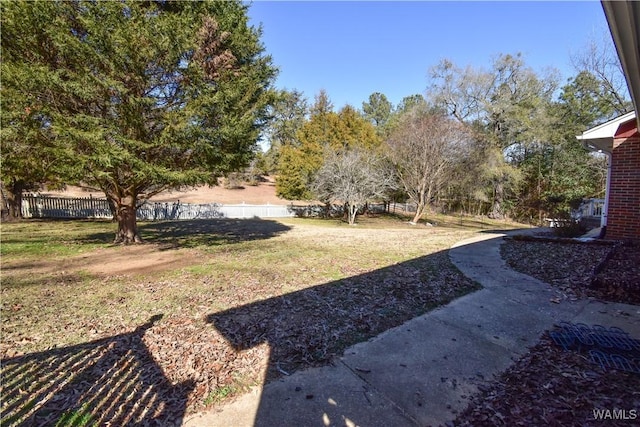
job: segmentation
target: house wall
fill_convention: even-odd
[[[618,137],[614,139],[611,160],[611,173],[609,203],[606,238],[613,239],[629,239],[640,240],[640,136],[635,128],[633,132],[618,132]]]

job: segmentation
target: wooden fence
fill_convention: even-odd
[[[28,218],[113,218],[113,213],[106,199],[96,198],[91,197],[85,198],[65,198],[51,197],[36,195],[23,195],[22,204],[22,217]]]

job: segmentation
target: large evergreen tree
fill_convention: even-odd
[[[60,158],[66,182],[81,179],[84,184],[102,189],[115,207],[118,224],[116,242],[140,242],[136,219],[136,208],[140,200],[167,189],[206,183],[215,184],[217,176],[246,165],[251,158],[271,97],[270,87],[275,71],[259,40],[260,31],[248,25],[247,6],[239,1],[207,2],[128,1],[112,2],[75,1],[71,2],[2,2],[3,97],[21,92],[28,112],[40,120],[40,138],[27,138],[34,147],[30,155],[39,156],[44,147],[41,140],[72,151],[74,160],[72,165]],[[3,116],[2,127],[17,128],[24,125],[14,115]]]
[[[10,47],[20,42],[25,47],[33,46],[24,54],[26,63],[34,54],[31,50],[34,45],[42,45],[40,50],[52,56],[43,37],[37,37],[28,31],[29,26],[39,26],[52,16],[49,4],[41,4],[42,8],[34,8],[30,17],[24,17],[16,8],[19,4],[4,2],[0,4],[2,31],[2,51],[3,57],[0,67],[2,78],[0,93],[0,135],[2,158],[0,173],[3,194],[9,205],[9,219],[21,218],[21,203],[23,191],[37,191],[44,185],[62,185],[62,179],[69,172],[68,163],[74,157],[66,141],[55,134],[46,102],[35,93],[26,89],[46,79],[46,69],[36,64],[29,66],[15,60],[15,52]],[[23,7],[31,7],[35,5],[22,4]]]
[[[271,119],[265,136],[268,139],[269,147],[263,157],[265,170],[268,174],[277,173],[279,158],[282,147],[293,145],[297,143],[296,135],[306,120],[309,108],[303,93],[297,90],[281,90],[277,92],[272,108],[270,110]]]
[[[1,121],[0,135],[2,158],[1,171],[3,199],[7,200],[9,219],[15,220],[21,218],[22,192],[27,191],[38,191],[44,183],[50,186],[62,185],[62,178],[65,173],[65,168],[73,159],[72,153],[68,146],[55,137],[46,118],[33,106],[34,102],[20,90],[19,86],[13,87],[3,84],[0,109]],[[2,72],[4,82],[16,77],[16,70],[3,65]],[[21,78],[28,80],[34,77],[26,72]]]
[[[369,120],[375,125],[377,133],[382,137],[386,136],[387,132],[387,124],[391,118],[393,111],[393,105],[387,98],[385,95],[379,92],[374,92],[369,97],[368,101],[362,103],[362,109],[364,117]]]

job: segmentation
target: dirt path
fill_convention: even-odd
[[[3,263],[2,270],[5,277],[28,274],[33,275],[72,275],[84,272],[97,277],[128,275],[140,275],[170,270],[194,264],[197,259],[196,251],[188,249],[177,249],[169,248],[165,245],[149,244],[127,246],[116,246],[100,248],[93,251],[64,259],[56,258],[49,258],[29,263],[15,262]]]

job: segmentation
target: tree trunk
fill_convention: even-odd
[[[424,202],[419,202],[421,203],[417,204],[416,213],[413,218],[411,222],[413,224],[417,224],[422,216],[425,208],[425,206]]]
[[[118,223],[118,228],[115,236],[114,243],[121,244],[143,243],[137,227],[136,208],[136,201],[137,197],[133,195],[129,195],[121,198],[113,198],[113,202],[116,210],[115,216]]]
[[[111,214],[112,214],[112,222],[118,221],[117,220],[117,215],[116,217],[117,209],[115,203],[113,199],[107,195],[107,200]]]
[[[493,219],[504,219],[504,214],[502,205],[504,198],[504,186],[502,182],[498,181],[494,187],[494,196],[492,206],[492,210],[488,216]]]
[[[8,220],[18,220],[22,218],[22,214],[21,210],[22,206],[22,194],[25,187],[24,183],[21,181],[13,181],[9,187],[4,187],[4,191],[3,195],[6,196],[6,200],[8,207]]]
[[[410,223],[417,224],[422,216],[426,207],[431,200],[432,189],[429,185],[429,188],[425,189],[419,196],[419,200],[417,204],[416,214],[415,214],[413,219]]]
[[[354,225],[355,223],[355,219],[357,214],[357,210],[358,210],[356,205],[353,205],[349,204],[348,207],[348,222],[350,225]]]
[[[0,217],[2,221],[8,219],[9,211],[9,209],[7,199],[5,193],[4,186],[0,181],[0,201],[1,205],[0,207],[1,213]]]
[[[324,208],[323,206],[324,212],[324,218],[328,218],[327,219],[331,217],[331,203],[328,201],[324,203]]]

